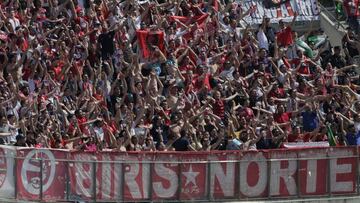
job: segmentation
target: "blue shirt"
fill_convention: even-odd
[[[318,122],[317,113],[315,112],[310,111],[306,111],[301,113],[303,121],[303,127],[304,131],[309,132],[313,131],[317,128],[318,124]]]
[[[349,145],[353,146],[360,145],[360,132],[358,133],[356,135],[354,134],[348,133],[347,132],[346,137],[348,144]]]

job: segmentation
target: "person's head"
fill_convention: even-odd
[[[9,13],[9,17],[12,18],[14,18],[16,15],[16,11],[12,8],[11,8]]]
[[[266,17],[265,20],[265,24],[266,26],[270,26],[270,24],[271,22],[269,17]]]
[[[292,134],[299,135],[297,134],[301,134],[301,130],[300,126],[294,126],[292,129]]]
[[[221,98],[221,94],[220,91],[214,91],[214,98],[215,100],[219,100]]]
[[[171,116],[171,122],[174,123],[179,123],[177,122],[181,121],[182,117],[182,113],[179,111],[174,112]]]
[[[284,29],[285,27],[285,22],[284,24],[283,20],[279,20],[279,27],[280,29]]]
[[[165,110],[169,109],[168,108],[168,104],[166,99],[165,99],[161,101],[160,106]]]
[[[170,87],[170,92],[169,90],[170,95],[175,96],[177,96],[179,92],[179,88],[176,84]]]
[[[356,122],[360,122],[360,118],[359,114],[354,114],[353,118],[354,116],[354,121]]]
[[[136,136],[132,136],[131,139],[131,143],[135,145],[139,144],[138,143],[138,137]]]
[[[292,35],[293,39],[297,39],[298,37],[298,33],[294,31],[292,33],[293,37]]]
[[[275,128],[271,131],[273,136],[273,137],[277,137],[281,135],[281,133],[279,129]]]
[[[241,126],[243,126],[247,125],[248,121],[247,123],[246,117],[243,116],[241,117],[239,122]],[[239,115],[240,117],[240,114]]]
[[[249,132],[247,130],[243,130],[240,134],[240,140],[245,143],[246,142],[248,141],[249,137]]]
[[[298,58],[302,58],[303,56],[303,51],[300,49],[299,48],[296,52],[296,53],[298,57]]]
[[[236,28],[237,24],[237,21],[234,19],[230,21],[230,26],[234,28]]]
[[[208,148],[210,145],[210,139],[208,137],[204,137],[203,139],[202,137],[201,144],[203,147],[204,148]]]
[[[329,62],[328,64],[327,62],[326,69],[327,71],[331,71],[333,68],[332,64]]]
[[[349,37],[354,37],[354,33],[351,27],[348,27],[346,28],[347,32],[348,36],[349,34]]]
[[[223,21],[227,26],[230,22],[229,14],[227,13],[225,13],[225,15],[223,19]]]
[[[297,93],[296,89],[290,89],[289,92],[290,99],[291,98],[295,99],[297,97]]]
[[[103,121],[102,120],[99,120],[95,121],[94,125],[98,128],[101,128],[103,125]]]
[[[247,99],[245,100],[244,101],[243,107],[244,106],[245,107],[249,107],[250,105],[250,101],[251,100]]]
[[[277,106],[277,111],[280,115],[281,114],[285,112],[285,109],[284,105],[280,104]]]
[[[260,49],[258,54],[260,55],[257,55],[261,58],[262,58],[266,57],[266,53],[267,53],[265,48],[262,48]]]
[[[7,120],[11,123],[15,123],[16,122],[16,118],[13,112],[9,112],[7,116]]]
[[[79,109],[75,111],[75,112],[76,117],[80,118],[78,117],[84,117],[85,115],[85,113],[80,109]]]
[[[360,112],[360,101],[358,101],[354,103],[354,108],[356,112]]]
[[[6,117],[5,116],[1,116],[0,121],[0,126],[2,124],[3,125],[7,123],[8,122]]]
[[[354,124],[349,124],[347,128],[347,131],[350,133],[355,134],[356,133],[356,129]]]
[[[268,100],[268,104],[270,105],[274,105],[275,103],[273,97],[270,97]]]
[[[307,112],[312,111],[312,105],[308,104],[307,104],[303,107],[306,109],[303,109]]]
[[[160,151],[165,151],[166,149],[166,147],[164,143],[163,142],[159,142],[157,145],[157,150]]]
[[[230,68],[231,68],[231,64],[229,60],[228,60],[224,62],[224,69],[226,70]]]
[[[16,144],[19,146],[24,146],[25,144],[25,140],[26,142],[25,136],[21,134],[18,134],[16,137]]]
[[[341,47],[339,46],[335,46],[334,49],[334,55],[339,56],[341,52]]]
[[[147,27],[145,22],[141,22],[140,24],[140,28],[141,30],[145,30]]]

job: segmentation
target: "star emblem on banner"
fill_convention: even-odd
[[[186,172],[182,172],[182,173],[186,178],[185,188],[189,183],[193,183],[196,187],[197,186],[196,182],[196,178],[199,174],[199,172],[194,172],[192,168],[192,165],[190,165],[189,170]]]

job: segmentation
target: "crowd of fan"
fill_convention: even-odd
[[[349,28],[343,39],[343,47],[330,47],[322,31],[311,27],[309,32],[299,36],[292,28],[297,16],[296,12],[292,22],[280,21],[276,27],[270,24],[270,19],[264,16],[263,23],[257,26],[242,26],[243,18],[257,11],[255,7],[245,11],[238,3],[230,1],[173,0],[167,1],[113,0],[63,0],[3,0],[0,4],[0,142],[5,145],[54,148],[79,149],[89,151],[111,150],[126,151],[168,151],[247,150],[281,148],[286,142],[314,142],[327,141],[328,124],[335,137],[337,145],[360,145],[360,80],[356,63],[360,50],[359,36]],[[150,57],[144,59],[135,30],[163,31],[165,40],[164,50],[152,43]],[[208,14],[202,27],[192,20],[194,16]],[[190,21],[170,20],[171,16],[186,16]]]

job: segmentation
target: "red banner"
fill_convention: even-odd
[[[329,165],[328,171],[330,170],[329,174],[330,188],[330,192],[333,194],[339,194],[356,193],[356,182],[357,176],[356,178],[357,171],[356,173],[357,155],[357,149],[353,147],[351,148],[337,148],[333,147],[328,149]],[[340,157],[338,158],[330,158],[332,157]]]
[[[155,163],[151,165],[151,171],[152,193],[152,200],[175,200],[178,198],[179,186],[179,179],[178,174],[180,174],[179,167],[179,161],[182,159],[177,154],[173,153],[162,154],[155,155],[154,159]]]
[[[158,47],[164,54],[165,50],[164,31],[157,31],[141,30],[137,30],[136,33],[142,54],[144,58],[148,58],[154,50],[154,46]]]
[[[178,20],[183,23],[188,25],[189,26],[194,23],[198,24],[197,25],[197,27],[194,27],[190,32],[186,33],[183,37],[187,40],[188,40],[193,37],[195,31],[199,29],[204,29],[206,20],[207,19],[209,15],[208,14],[205,14],[201,15],[192,17],[176,16],[171,16],[169,17],[170,21],[173,21]]]
[[[66,162],[56,160],[65,160],[67,152],[65,151],[56,150],[23,148],[23,149],[17,151],[17,157],[19,157],[17,165],[17,197],[20,199],[32,200],[36,200],[40,199],[41,183],[42,185],[42,200],[51,201],[65,200]]]
[[[242,153],[241,157],[239,173],[240,179],[240,198],[267,197],[268,191],[268,158],[267,160],[268,155],[267,153],[254,151],[251,151]]]
[[[299,173],[299,178],[300,192],[301,196],[322,195],[327,194],[327,176],[324,174],[328,174],[328,162],[326,158],[327,156],[327,148],[319,149],[315,149],[301,150],[298,151],[298,158],[301,159],[298,163],[299,163],[298,171]]]
[[[14,185],[15,181],[14,174],[14,165],[15,161],[14,158],[16,155],[16,151],[14,148],[8,147],[3,146],[0,150],[0,196],[3,198],[11,198],[15,196],[15,190]]]
[[[180,185],[181,189],[180,198],[182,200],[191,200],[206,199],[207,197],[206,184],[209,178],[204,174],[207,174],[209,169],[207,164],[208,160],[208,153],[203,153],[199,152],[197,153],[193,153],[190,155],[183,155],[180,160],[184,162],[180,164]]]
[[[96,201],[111,202],[134,201],[165,201],[180,200],[184,201],[211,200],[266,198],[270,196],[274,198],[290,198],[300,196],[305,197],[318,196],[331,194],[338,195],[347,195],[356,194],[357,176],[357,165],[359,157],[357,147],[337,147],[335,148],[316,148],[291,150],[252,151],[242,152],[238,151],[210,152],[165,152],[161,153],[143,152],[136,153],[106,152],[95,153],[79,152],[72,152],[57,150],[20,148],[12,150],[17,152],[17,161],[15,179],[11,178],[11,168],[15,167],[14,157],[9,156],[9,150],[2,148],[2,154],[7,156],[6,159],[0,159],[0,169],[7,169],[0,171],[0,195],[7,197],[15,195],[13,191],[17,191],[17,199],[28,200],[56,201],[60,200],[79,201]],[[15,185],[12,181],[17,181]]]
[[[125,200],[133,201],[134,200],[146,200],[150,199],[150,188],[151,184],[150,178],[151,170],[151,166],[150,162],[152,161],[153,157],[151,153],[129,153],[127,157],[126,156],[126,161],[131,163],[123,163],[124,183],[123,189],[124,191],[123,196]]]
[[[239,163],[238,165],[239,157],[239,152],[225,153],[227,152],[215,152],[208,157],[214,163],[209,164],[210,184],[209,182],[210,192],[210,197],[214,199],[224,199],[228,198],[235,199],[237,198],[237,192],[236,188],[238,188],[237,184],[239,183],[238,178],[239,180],[238,174],[239,168],[238,170]]]

